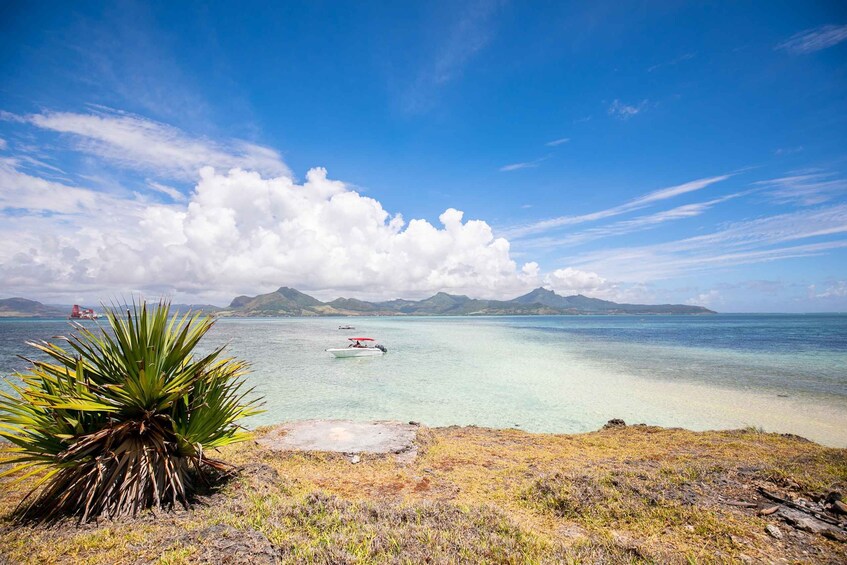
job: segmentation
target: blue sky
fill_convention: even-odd
[[[511,297],[537,286],[620,301],[694,303],[725,311],[846,311],[847,299],[847,10],[842,2],[608,2],[272,3],[4,3],[0,7],[0,205],[4,248],[0,253],[0,296],[20,295],[55,302],[103,300],[119,292],[167,293],[178,299],[226,304],[232,296],[294,286],[319,296],[420,297],[442,290],[482,297]]]

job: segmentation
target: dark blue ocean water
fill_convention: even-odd
[[[607,316],[512,318],[516,326],[531,329],[539,329],[604,340],[665,346],[673,346],[766,353],[847,352],[847,314],[808,314],[804,315],[786,314],[719,314],[706,316]]]

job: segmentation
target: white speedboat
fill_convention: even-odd
[[[331,348],[326,350],[338,358],[356,357],[377,356],[387,353],[387,349],[383,346],[375,343],[374,338],[364,337],[353,337],[347,339],[351,342],[346,348]]]

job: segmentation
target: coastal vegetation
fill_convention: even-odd
[[[52,528],[7,523],[0,533],[0,554],[13,563],[154,563],[174,565],[193,563],[582,563],[845,562],[847,547],[835,529],[821,533],[804,527],[799,517],[793,524],[785,508],[760,494],[764,491],[812,508],[847,490],[847,450],[823,447],[798,437],[764,433],[756,429],[708,432],[619,425],[595,432],[575,435],[553,435],[470,427],[418,428],[416,458],[363,454],[359,458],[323,452],[272,451],[255,441],[224,447],[217,456],[240,469],[237,475],[215,492],[200,497],[192,507],[72,527]],[[26,491],[28,479],[6,489],[0,500],[0,516],[8,517]],[[258,441],[274,430],[258,429]]]
[[[30,344],[47,360],[32,360],[30,369],[10,384],[12,393],[0,393],[0,436],[13,445],[3,451],[8,468],[4,474],[36,478],[30,495],[20,500],[21,506],[14,518],[19,522],[56,520],[70,515],[83,522],[103,516],[133,515],[148,507],[187,505],[199,482],[207,483],[210,472],[225,470],[226,464],[211,457],[211,450],[244,440],[248,433],[235,422],[257,412],[257,399],[250,399],[241,378],[247,367],[246,362],[224,357],[221,346],[204,355],[195,355],[195,348],[214,323],[211,318],[198,315],[171,316],[167,302],[150,308],[143,302],[122,314],[116,309],[107,311],[108,328],[91,328],[75,323],[75,334],[57,339],[66,345],[44,342]]]

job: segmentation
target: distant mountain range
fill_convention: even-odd
[[[67,316],[70,311],[70,307],[65,309],[59,306],[45,305],[39,302],[22,298],[10,298],[6,299],[0,299],[0,318],[5,317],[43,317],[47,318],[54,317],[62,317]]]
[[[548,289],[538,288],[525,295],[506,301],[473,299],[463,295],[453,295],[441,292],[420,301],[398,299],[380,302],[369,302],[353,298],[338,298],[326,303],[293,288],[281,287],[277,291],[256,296],[237,296],[226,309],[210,305],[171,305],[177,311],[198,310],[224,317],[352,316],[373,315],[384,316],[469,315],[570,315],[593,314],[713,314],[713,311],[699,306],[663,304],[656,305],[622,304],[581,295],[561,296]],[[71,307],[46,306],[38,302],[20,298],[0,299],[0,317],[63,317],[67,315]]]

